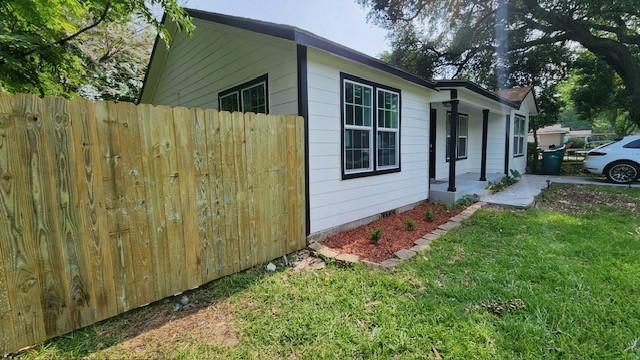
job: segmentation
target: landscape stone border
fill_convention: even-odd
[[[460,227],[464,221],[471,217],[476,211],[487,204],[484,202],[478,202],[471,205],[457,215],[450,218],[448,222],[441,224],[438,228],[416,240],[411,248],[406,249],[402,249],[396,252],[394,257],[378,263],[367,260],[353,254],[341,253],[324,245],[319,242],[312,242],[308,247],[321,257],[334,260],[349,265],[360,263],[373,267],[391,269],[419,254],[430,250],[431,243],[447,233],[449,231]]]

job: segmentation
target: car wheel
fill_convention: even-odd
[[[638,165],[633,162],[629,161],[617,161],[610,164],[605,171],[605,175],[609,181],[620,184],[626,184],[631,182],[640,177],[640,169]]]

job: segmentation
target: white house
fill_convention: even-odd
[[[472,179],[476,184],[489,178],[497,178],[513,169],[524,172],[526,163],[526,138],[529,116],[537,113],[534,95],[529,87],[493,93],[473,83],[464,81],[428,81],[371,57],[295,27],[189,9],[197,29],[191,37],[173,29],[173,43],[169,51],[157,39],[141,97],[141,103],[216,108],[221,110],[301,115],[305,120],[306,141],[307,213],[307,233],[316,236],[343,227],[368,221],[382,213],[411,206],[438,194],[443,201],[454,201],[466,192],[456,186],[456,179]],[[452,133],[455,140],[453,148],[448,146]]]

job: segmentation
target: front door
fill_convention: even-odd
[[[429,179],[435,179],[436,175],[436,112],[435,108],[430,110],[429,145]]]

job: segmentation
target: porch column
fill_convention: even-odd
[[[487,152],[488,126],[489,110],[484,108],[483,113],[483,124],[482,137],[481,166],[480,181],[486,181]]]
[[[456,192],[456,171],[457,149],[457,128],[459,116],[458,109],[459,101],[457,98],[457,90],[451,90],[451,111],[449,151],[448,155],[449,157],[449,166],[448,189],[449,192]]]

